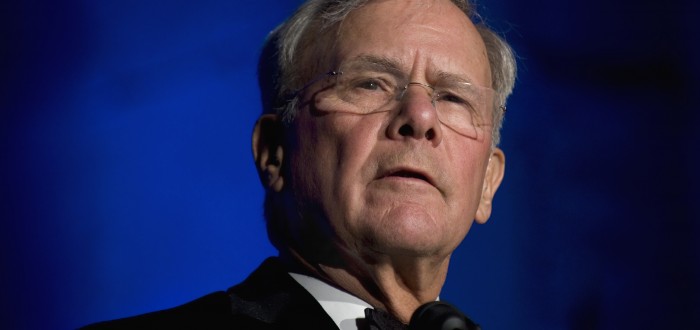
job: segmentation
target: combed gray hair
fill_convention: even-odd
[[[298,90],[322,68],[317,67],[322,63],[321,58],[312,63],[311,55],[326,54],[327,49],[321,47],[328,47],[339,26],[349,13],[371,0],[310,0],[305,3],[287,20],[269,34],[260,60],[258,72],[264,113],[275,113],[281,115],[284,122],[290,123],[296,114],[299,101],[297,97],[289,97]],[[516,75],[516,62],[511,48],[504,40],[481,21],[468,0],[450,0],[473,20],[485,44],[491,69],[492,87],[496,92],[493,116],[492,142],[495,147],[500,141],[500,135],[506,102],[513,89]]]

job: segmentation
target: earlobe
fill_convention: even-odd
[[[284,149],[282,145],[282,126],[279,117],[273,114],[263,114],[257,121],[255,125],[252,137],[252,148],[256,169],[258,172],[261,182],[265,188],[278,192],[282,190],[284,183],[282,172],[282,166],[284,158]]]
[[[489,159],[489,163],[486,172],[483,185],[481,198],[475,218],[476,222],[480,224],[486,223],[491,214],[493,198],[504,176],[505,164],[505,156],[502,150],[498,148],[494,148]]]

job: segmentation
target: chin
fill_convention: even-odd
[[[371,254],[421,257],[450,255],[467,232],[462,233],[454,228],[465,224],[454,222],[437,206],[430,208],[418,203],[392,203],[391,208],[367,208],[364,212],[353,218],[357,220],[354,226],[356,230],[349,232],[351,241],[360,242],[357,248]]]
[[[441,235],[437,232],[433,231],[425,231],[417,232],[402,230],[384,230],[380,232],[374,232],[371,239],[365,240],[367,243],[363,248],[367,248],[372,253],[393,257],[397,257],[401,256],[418,258],[433,257],[443,257],[450,254],[454,248],[454,243],[445,235]]]

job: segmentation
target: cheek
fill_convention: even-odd
[[[448,160],[444,168],[451,182],[450,194],[447,200],[448,208],[448,225],[450,229],[444,233],[450,237],[444,240],[454,243],[453,250],[465,237],[473,224],[480,201],[482,192],[486,166],[487,151],[472,141],[462,141],[462,143],[455,143],[447,148]]]
[[[468,143],[473,141],[471,141],[454,146],[450,153],[452,166],[447,169],[452,171],[452,175],[454,178],[455,200],[451,201],[460,204],[462,213],[468,215],[469,219],[473,219],[481,197],[487,164],[489,147],[482,144]]]
[[[329,136],[326,132],[313,121],[299,117],[295,122],[294,128],[290,131],[289,138],[290,144],[288,148],[289,152],[291,179],[290,183],[296,194],[301,200],[319,200],[315,197],[322,193],[320,190],[328,179],[328,175],[333,173],[329,165],[333,163],[334,152],[332,147],[336,142],[333,136]]]
[[[372,125],[366,118],[353,115],[341,115],[335,114],[320,118],[316,117],[297,118],[294,128],[289,137],[293,143],[290,147],[291,153],[291,169],[294,189],[308,199],[323,201],[322,208],[343,208],[345,200],[349,198],[364,177],[363,171],[366,167],[368,156],[372,151],[378,128],[376,124]]]
[[[335,144],[329,147],[329,159],[333,160],[334,179],[331,193],[337,205],[333,206],[347,211],[359,202],[359,196],[363,188],[372,178],[376,164],[372,163],[371,155],[376,145],[379,126],[375,122],[366,117],[353,115],[338,115],[333,118],[328,125],[334,128],[329,133],[335,139]]]

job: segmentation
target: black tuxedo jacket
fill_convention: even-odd
[[[269,258],[243,282],[227,290],[213,293],[178,307],[137,316],[89,325],[83,329],[222,329],[245,330],[300,329],[337,330],[337,326],[313,297],[291,277],[277,259]]]

